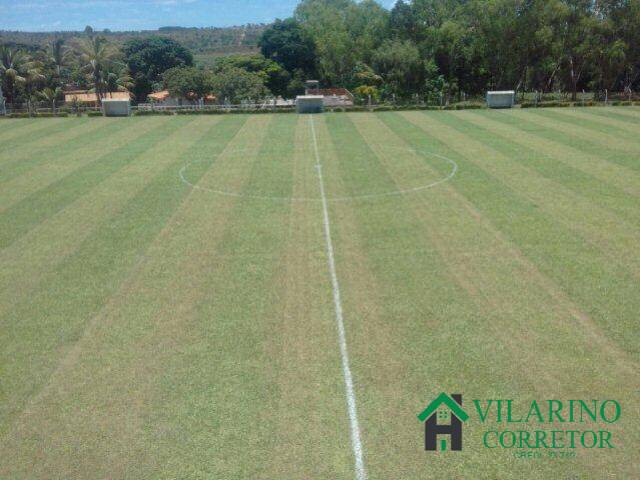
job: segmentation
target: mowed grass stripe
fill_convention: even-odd
[[[562,292],[559,286],[543,274],[485,217],[462,195],[455,188],[455,179],[451,182],[443,185],[431,192],[427,200],[424,195],[415,195],[407,198],[407,203],[418,207],[417,214],[430,220],[434,224],[427,230],[444,236],[441,246],[450,251],[442,258],[463,259],[471,266],[475,260],[479,259],[478,272],[470,275],[461,285],[467,282],[477,283],[476,290],[492,290],[492,295],[486,294],[480,298],[487,298],[505,296],[506,285],[501,288],[494,287],[502,281],[507,280],[511,282],[515,277],[522,280],[515,285],[525,285],[529,282],[536,284],[546,298],[529,301],[528,305],[551,304],[558,310],[552,311],[552,315],[563,314],[569,322],[576,323],[589,333],[584,341],[586,345],[596,343],[613,356],[619,367],[629,367],[630,359],[610,342],[606,342],[601,330],[572,302]],[[375,138],[386,144],[397,144],[405,142],[386,125],[374,125],[370,123],[361,126],[360,132],[370,145],[375,145]],[[508,309],[518,311],[525,311],[527,306],[515,307],[522,297],[526,297],[528,292],[524,291],[517,294],[508,300],[505,305],[492,311]],[[484,270],[497,268],[503,262],[507,263],[502,267],[515,270],[503,273],[494,278],[483,278]],[[554,328],[557,319],[553,318],[551,323],[543,329],[545,334]],[[495,259],[493,264],[484,264],[485,259]],[[431,214],[440,213],[440,218],[432,219]],[[463,276],[470,273],[467,269],[462,269]],[[527,323],[527,317],[522,317],[522,324]],[[611,358],[607,358],[602,364],[608,364]],[[484,237],[485,243],[481,246],[480,241]],[[565,339],[569,344],[574,338]],[[454,228],[447,224],[456,224]],[[509,330],[508,326],[501,329]],[[512,285],[511,291],[516,291]],[[562,337],[560,331],[557,336]]]
[[[7,446],[27,458],[33,452],[27,447],[30,436],[47,436],[52,446],[37,467],[44,469],[46,461],[59,476],[90,476],[132,475],[138,478],[165,477],[184,439],[173,443],[172,436],[190,423],[193,396],[180,397],[178,401],[185,415],[180,416],[176,431],[158,418],[175,414],[168,401],[217,371],[216,363],[209,363],[195,375],[170,379],[178,367],[191,368],[191,362],[200,352],[204,342],[224,340],[198,335],[200,305],[210,297],[217,298],[207,279],[218,272],[217,246],[234,220],[237,200],[189,189],[179,207],[175,210],[115,294],[106,305],[91,321],[81,338],[67,355],[34,408],[34,414],[22,419],[10,438],[17,438]],[[183,153],[188,157],[209,166],[239,143],[253,141],[256,151],[261,143],[255,132],[265,133],[266,117],[260,116],[233,130],[222,122],[216,127],[214,118],[198,120],[212,125],[210,133]],[[200,463],[182,465],[180,472],[198,470],[217,455],[212,451],[199,458]],[[70,461],[67,437],[86,453],[79,461]],[[39,426],[41,418],[52,418],[45,433]],[[211,169],[204,168],[195,177],[196,181],[211,174]],[[12,474],[21,470],[20,460],[10,466]],[[174,380],[169,391],[164,391],[164,381]],[[216,417],[204,418],[201,429]],[[239,190],[246,177],[237,178]],[[51,411],[50,404],[66,406]],[[197,428],[188,433],[198,439]],[[213,134],[215,128],[220,128],[222,135]],[[172,168],[177,182],[177,164]],[[93,393],[89,398],[82,393],[88,390]],[[92,371],[87,381],[87,370]]]
[[[581,149],[569,144],[565,137],[552,137],[537,129],[530,132],[525,128],[520,127],[509,114],[495,114],[491,112],[474,112],[473,115],[480,115],[488,122],[499,122],[503,124],[505,131],[512,132],[512,142],[537,150],[542,154],[551,156],[557,160],[582,171],[622,190],[628,194],[636,197],[640,196],[640,172],[628,167],[616,163],[616,155],[605,155],[606,149],[597,153],[589,151],[585,148]]]
[[[99,227],[119,213],[121,209],[159,173],[168,165],[183,157],[185,151],[209,132],[216,120],[196,121],[192,118],[176,119],[173,123],[174,130],[133,162],[39,224],[10,246],[0,252],[0,262],[4,267],[0,272],[0,312],[10,308],[39,284],[47,273],[74,252],[77,247]]]
[[[638,200],[628,195],[619,189],[567,164],[558,161],[551,156],[540,152],[533,148],[513,142],[514,134],[512,130],[506,131],[498,124],[488,124],[486,118],[473,115],[463,112],[451,112],[460,131],[470,137],[502,152],[516,163],[521,164],[533,169],[538,173],[548,179],[559,184],[575,193],[588,199],[599,207],[603,207],[637,226],[640,222],[640,211],[638,207]],[[523,118],[518,118],[515,124],[520,128],[525,128],[530,132],[529,128],[523,126]]]
[[[111,175],[115,173],[137,158],[171,132],[174,127],[166,118],[164,122],[144,127],[132,138],[114,142],[117,147],[113,150],[97,156],[86,164],[76,169],[57,181],[37,191],[0,213],[0,250],[6,248],[40,222],[53,215],[78,198],[90,191]]]
[[[4,118],[0,118],[0,141],[2,141],[6,138],[10,138],[13,134],[24,128],[28,125],[33,125],[36,123],[31,119],[15,119],[12,121],[3,117]]]
[[[350,316],[351,348],[355,375],[359,378],[362,425],[370,475],[375,478],[422,478],[426,469],[434,477],[442,476],[452,466],[430,462],[425,468],[423,451],[415,446],[419,444],[419,424],[412,413],[432,393],[465,385],[465,392],[482,392],[486,385],[482,379],[491,376],[493,385],[500,385],[506,390],[533,391],[532,385],[523,377],[502,375],[498,364],[514,369],[514,356],[506,349],[491,354],[492,365],[486,356],[485,342],[499,327],[493,324],[481,325],[477,320],[483,312],[471,300],[463,285],[458,284],[448,263],[458,258],[444,258],[433,229],[439,227],[426,220],[424,210],[438,209],[442,203],[429,192],[403,197],[393,197],[382,200],[334,205],[337,252],[344,285],[345,311]],[[362,149],[362,157],[377,158],[384,167],[395,161],[384,148],[390,145],[408,148],[386,132],[371,115],[354,115],[350,117],[358,129],[341,125],[340,132]],[[469,469],[489,476],[498,465],[480,466],[481,458],[467,456],[464,465]],[[450,366],[443,358],[456,358],[456,376],[452,379]],[[350,168],[349,157],[342,157],[340,163],[343,169]],[[429,199],[424,207],[411,200],[424,197]],[[393,458],[388,455],[388,443],[395,445]],[[367,240],[376,237],[379,243],[373,248]],[[336,152],[342,152],[342,144],[336,141]],[[399,238],[393,234],[396,230],[403,232]],[[423,162],[431,162],[432,158],[422,157]]]
[[[458,359],[456,380],[464,383],[469,391],[477,391],[474,383],[488,373],[477,375],[487,363],[476,355],[481,351],[482,335],[474,335],[479,312],[452,275],[439,250],[430,225],[426,225],[421,209],[415,208],[411,199],[427,196],[432,199],[430,192],[403,197],[394,197],[356,204],[335,205],[340,219],[354,217],[353,227],[338,223],[336,230],[343,233],[336,241],[341,246],[351,245],[342,262],[345,266],[345,303],[355,302],[350,310],[356,314],[364,310],[366,315],[361,323],[353,326],[355,355],[364,371],[358,376],[368,382],[362,385],[363,422],[371,475],[382,478],[396,475],[403,478],[416,478],[424,475],[426,469],[434,478],[444,474],[443,467],[430,462],[426,468],[421,450],[416,448],[415,415],[398,416],[398,412],[412,412],[434,391],[455,389],[446,362],[442,362],[438,345],[448,349],[447,355]],[[399,190],[404,186],[392,175],[395,157],[389,155],[388,146],[405,147],[385,131],[371,115],[354,115],[350,117],[356,128],[347,135],[365,152],[364,156],[378,160],[395,183],[391,187]],[[394,458],[403,458],[399,461],[390,461],[387,454],[390,438],[394,446]],[[455,341],[455,333],[464,326],[467,331]],[[376,247],[366,245],[371,237],[379,239]],[[349,168],[349,157],[340,159],[344,169]],[[532,388],[527,382],[517,385],[526,392]],[[416,153],[427,164],[435,160]],[[452,296],[457,299],[453,305],[449,300]],[[471,368],[476,375],[466,375]],[[363,274],[363,269],[370,270],[369,275]],[[341,145],[337,144],[336,151],[341,152]],[[396,238],[394,231],[403,232]],[[494,359],[499,363],[500,352]],[[350,209],[351,215],[341,213]],[[499,384],[503,378],[494,378]],[[430,201],[428,208],[434,208]]]
[[[44,138],[50,135],[54,135],[64,130],[70,123],[75,124],[85,123],[89,120],[84,118],[82,119],[42,119],[25,121],[20,123],[20,128],[10,129],[5,132],[0,130],[0,155],[4,155],[11,151],[18,150],[31,142]]]
[[[597,109],[591,112],[594,115],[602,116],[617,119],[621,121],[626,122],[629,124],[635,124],[640,123],[640,108],[634,107],[627,107],[623,108],[614,107],[608,108]]]
[[[456,177],[456,188],[463,193],[468,200],[545,275],[553,279],[582,310],[594,320],[609,337],[634,356],[639,353],[637,346],[630,340],[639,327],[631,320],[640,304],[640,300],[633,292],[636,279],[628,270],[617,262],[611,262],[610,258],[595,246],[586,242],[561,223],[542,211],[535,205],[478,166],[475,162],[458,153],[455,148],[432,136],[428,123],[424,123],[422,113],[407,113],[383,117],[394,121],[393,127],[397,133],[418,148],[435,147],[443,154],[455,157],[460,167],[460,172]]]
[[[291,201],[282,265],[275,283],[282,286],[283,291],[279,306],[279,334],[270,337],[269,346],[278,374],[274,382],[279,393],[273,405],[274,430],[272,434],[277,440],[273,448],[273,461],[266,465],[262,478],[354,478],[354,462],[344,390],[344,382],[330,279],[327,263],[321,202],[307,202]],[[308,116],[297,116],[292,168],[293,178],[291,193],[296,198],[313,197],[319,189],[313,140]],[[317,128],[321,119],[314,117]],[[320,406],[309,410],[308,405]]]
[[[548,111],[542,109],[547,116],[557,119],[568,124],[575,125],[593,132],[604,132],[614,137],[620,138],[621,142],[625,140],[639,144],[640,140],[637,135],[637,127],[631,123],[611,118],[603,117],[591,113],[591,109],[555,109]]]
[[[0,142],[0,158],[3,158],[15,151],[19,152],[25,148],[30,148],[47,142],[64,132],[68,129],[70,124],[79,124],[90,123],[90,119],[85,118],[81,119],[72,119],[62,119],[41,119],[36,121],[42,124],[30,129],[24,128],[19,131],[19,135],[13,136]]]
[[[88,141],[80,142],[79,147],[74,149],[64,156],[40,164],[38,168],[32,169],[24,174],[2,183],[0,190],[0,213],[4,212],[26,198],[40,190],[46,188],[59,181],[74,171],[93,162],[97,159],[107,159],[109,154],[125,143],[138,137],[144,133],[151,130],[167,119],[159,119],[155,118],[149,123],[140,125],[139,131],[131,128],[130,118],[121,122],[111,122],[100,130],[100,134]],[[115,133],[121,134],[117,137]]]
[[[479,213],[452,188],[456,185],[455,179],[451,184],[444,184],[426,194],[413,195],[406,199],[406,204],[421,221],[422,227],[418,237],[429,240],[445,264],[444,268],[465,292],[454,301],[472,300],[484,322],[468,322],[458,327],[465,330],[475,326],[474,333],[466,332],[462,356],[475,355],[471,383],[457,367],[455,378],[465,385],[465,395],[473,384],[472,395],[491,396],[498,383],[512,383],[506,388],[526,398],[528,394],[535,397],[558,392],[557,386],[569,383],[575,371],[584,365],[574,354],[592,346],[595,335],[578,335],[572,330],[581,325],[572,318],[571,307],[548,291],[539,282],[548,283],[523,260],[521,254],[506,243]],[[461,467],[465,471],[483,472],[478,476],[491,477],[508,470],[516,478],[527,472],[518,467],[526,467],[510,456],[497,457],[488,471],[485,466],[486,452],[479,443],[471,444],[467,441],[465,450],[477,454],[473,460],[467,459]],[[400,144],[400,140],[379,123],[362,121],[360,132],[368,144]],[[442,336],[440,327],[429,335],[430,345],[441,345],[440,357],[433,359],[424,358],[421,362],[434,363],[452,355],[447,349],[452,340]],[[613,357],[609,352],[598,350],[590,360],[605,366],[601,374],[608,379],[614,371],[621,377],[618,367],[609,365]],[[435,476],[445,475],[451,467],[449,460],[443,462]],[[554,365],[571,365],[572,374],[554,371]],[[486,345],[498,342],[503,347],[497,355],[495,350],[487,351]],[[525,370],[531,385],[521,385],[518,380]],[[557,464],[547,466],[547,474],[558,468]],[[415,449],[408,442],[406,458]],[[437,347],[426,348],[432,355],[438,352]],[[596,387],[608,391],[606,387],[594,381]],[[418,470],[423,460],[416,456]],[[523,333],[526,337],[527,346],[523,348]],[[472,336],[476,342],[468,342],[468,335]],[[410,425],[405,425],[401,431],[410,430]],[[585,390],[591,392],[590,385],[584,385]],[[626,372],[634,372],[633,367],[628,367]],[[575,394],[573,390],[566,390],[566,394]],[[610,383],[616,388],[620,381]],[[407,337],[416,334],[408,330]],[[482,378],[492,380],[482,384]],[[451,301],[450,297],[436,300]],[[541,476],[545,469],[536,470]]]
[[[190,190],[178,181],[177,172],[184,160],[177,160],[166,167],[141,191],[133,198],[117,217],[106,223],[83,242],[75,252],[53,270],[43,284],[43,288],[25,298],[13,309],[0,317],[3,327],[0,331],[0,373],[4,380],[0,410],[0,431],[5,431],[12,418],[21,411],[28,398],[36,393],[47,380],[64,352],[80,338],[88,322],[106,303],[116,291],[129,272],[138,262],[150,244]],[[196,143],[184,154],[191,155],[199,151],[215,157],[247,120],[243,117],[229,117],[218,123],[213,123],[206,142]]]
[[[55,162],[71,153],[82,145],[94,143],[97,137],[103,134],[101,130],[106,126],[98,122],[87,122],[80,124],[70,123],[64,131],[47,137],[42,141],[28,144],[19,149],[0,155],[0,184],[23,174],[44,163]],[[6,156],[7,162],[3,161]]]
[[[491,146],[486,139],[475,140],[467,134],[470,129],[465,128],[451,114],[445,113],[438,116],[426,116],[422,122],[428,124],[431,135],[450,145],[455,145],[454,149],[476,163],[483,169],[525,198],[573,230],[580,233],[587,241],[595,244],[608,254],[613,262],[618,262],[628,250],[640,250],[640,229],[616,216],[611,212],[602,209],[595,204],[567,190],[553,180],[544,178],[527,166],[512,161],[508,151],[503,146],[503,142],[494,142]],[[640,278],[640,258],[629,263],[626,259],[622,264],[629,267],[632,273]],[[491,121],[485,117],[484,124],[491,125]]]
[[[260,195],[287,198],[292,196],[293,180],[292,174],[294,157],[293,153],[297,123],[297,117],[292,115],[279,119],[274,119],[271,124],[265,140],[260,149],[257,160],[252,167],[251,174],[245,187],[245,191],[252,195]],[[288,145],[282,144],[281,139],[290,144]]]
[[[418,296],[414,297],[401,287],[411,286],[412,271],[399,271],[398,265],[404,266],[408,257],[380,254],[394,248],[399,252],[416,244],[423,245],[423,238],[416,234],[415,223],[403,208],[402,197],[387,197],[382,200],[353,201],[331,203],[330,207],[337,271],[340,281],[349,356],[356,394],[365,463],[369,478],[387,478],[386,472],[393,471],[393,477],[408,478],[413,458],[409,455],[400,462],[395,461],[404,454],[404,441],[411,432],[411,427],[398,437],[398,431],[388,423],[391,419],[404,427],[406,418],[414,419],[413,415],[403,415],[411,401],[411,391],[419,395],[420,389],[412,390],[413,381],[424,381],[423,375],[419,380],[412,370],[413,363],[401,361],[414,352],[411,342],[403,343],[397,332],[407,325],[405,314],[425,306],[424,299],[432,300],[430,293],[437,288],[438,279],[430,280]],[[326,185],[335,185],[334,189],[341,194],[358,194],[376,189],[393,190],[395,186],[378,158],[362,141],[350,118],[340,114],[330,114],[316,122],[317,136],[323,152],[322,157]],[[371,185],[362,173],[368,165],[380,175],[380,179]],[[418,257],[409,261],[416,267],[425,267],[425,263]],[[400,389],[395,381],[401,377],[407,383]],[[389,272],[398,272],[401,279],[395,278],[389,278]],[[390,239],[393,231],[399,232],[396,238]],[[384,448],[382,431],[387,433]],[[420,329],[423,334],[426,329],[422,324]],[[389,445],[394,446],[390,455]]]
[[[627,107],[629,106],[623,108],[619,107],[612,107],[600,108],[596,109],[593,113],[595,115],[599,115],[610,116],[613,118],[618,118],[622,120],[635,123],[640,122],[640,107]]]
[[[609,184],[615,186],[615,178],[622,177],[627,171],[636,176],[640,170],[637,160],[637,154],[629,151],[611,150],[610,146],[603,145],[583,135],[578,135],[571,133],[560,132],[542,119],[525,111],[504,111],[488,115],[490,119],[502,123],[508,127],[517,127],[521,132],[519,137],[514,137],[512,141],[520,145],[526,145],[536,150],[536,137],[542,137],[545,141],[538,150],[544,150],[546,144],[550,144],[550,150],[545,149],[542,153],[553,156],[559,161],[564,162]],[[601,158],[599,163],[592,162],[594,157]],[[599,165],[605,160],[611,164],[611,168],[606,163]],[[620,184],[617,188],[621,188],[625,184]],[[487,118],[486,114],[483,118]]]
[[[189,331],[191,357],[169,359],[168,369],[171,373],[160,386],[153,426],[167,425],[176,435],[163,443],[161,455],[166,458],[162,477],[179,476],[190,464],[203,476],[214,478],[268,478],[265,473],[274,464],[282,463],[275,455],[279,443],[274,434],[278,420],[276,413],[280,400],[288,391],[279,389],[280,344],[289,340],[282,336],[282,319],[281,303],[283,295],[287,238],[291,207],[289,203],[257,200],[245,196],[239,198],[230,216],[232,220],[212,253],[212,267],[205,281],[210,294],[202,301]],[[256,149],[252,152],[247,150],[245,160],[230,170],[236,177],[232,182],[227,176],[225,185],[245,195],[254,193],[256,175],[261,175],[264,161],[291,163],[295,116],[267,116],[260,120],[272,122],[260,131],[265,137],[248,136],[243,139],[249,149],[249,141]],[[291,169],[285,178],[273,179],[290,184],[287,196],[291,196]],[[279,465],[294,470],[306,463],[304,458],[299,458],[296,465]],[[202,191],[215,203],[224,197]],[[179,380],[184,377],[198,379],[190,385]],[[308,405],[294,405],[301,415]],[[222,173],[214,167],[210,172],[217,177]],[[186,438],[175,448],[177,438]]]
[[[512,111],[504,114],[510,117],[511,124],[526,131],[533,133],[569,146],[588,155],[595,155],[634,171],[640,171],[640,166],[637,161],[638,153],[640,149],[640,145],[628,145],[626,149],[619,140],[608,141],[595,139],[598,135],[593,132],[562,123],[541,115],[514,114]],[[499,116],[497,120],[503,120]]]
[[[326,120],[326,128],[330,130],[333,144],[339,144],[341,149],[340,157],[349,159],[350,168],[346,170],[336,171],[339,164],[333,161],[323,165],[323,171],[326,171],[327,178],[335,178],[339,175],[342,179],[341,185],[348,190],[342,191],[336,189],[337,184],[330,182],[326,182],[327,199],[349,197],[371,194],[377,194],[394,190],[393,183],[377,160],[375,156],[371,156],[369,151],[363,150],[358,142],[348,142],[348,136],[353,133],[353,127],[350,121],[346,116],[336,115],[327,115]],[[325,146],[320,142],[319,152],[322,158]]]
[[[596,145],[611,152],[619,152],[629,154],[637,154],[640,150],[640,144],[637,138],[626,138],[611,132],[598,126],[593,128],[591,124],[582,125],[581,122],[574,122],[570,116],[558,116],[554,115],[555,112],[548,112],[543,108],[530,112],[528,111],[524,114],[520,111],[518,117],[524,117],[531,121],[557,132],[561,135],[566,136],[575,137]],[[513,115],[511,111],[507,114]]]
[[[496,370],[487,377],[486,385],[493,389],[498,376],[510,372],[514,375],[530,379],[538,385],[539,396],[544,397],[554,394],[570,396],[619,391],[622,396],[633,395],[627,379],[637,376],[637,354],[629,356],[599,336],[610,334],[605,328],[592,325],[594,318],[587,319],[562,292],[555,292],[559,285],[548,281],[544,272],[521,255],[531,249],[516,248],[491,224],[496,214],[505,214],[509,209],[488,202],[487,193],[478,197],[486,202],[480,217],[472,208],[465,214],[464,209],[446,214],[448,208],[460,203],[457,194],[449,200],[432,199],[422,207],[423,216],[437,215],[430,229],[445,238],[440,244],[452,270],[460,272],[462,284],[470,284],[469,294],[492,308],[480,317],[486,322],[496,322],[507,331],[516,331],[510,342],[525,354],[535,352],[535,359],[530,363],[515,369],[508,365],[495,364],[500,360],[493,358],[496,343],[503,349],[504,339],[485,330],[480,333],[485,345],[493,345],[484,361]],[[517,200],[509,199],[508,190],[503,191],[487,179],[470,172],[464,159],[460,158],[460,176],[450,185],[430,192],[434,197],[451,186],[474,202],[473,189],[486,188],[497,197],[505,196],[507,204],[516,205]],[[627,448],[637,436],[633,422],[627,421],[616,430],[620,435],[623,452],[616,452],[617,460],[608,457],[593,458],[580,467],[584,476],[591,476],[628,455]],[[408,128],[403,120],[397,121],[396,114],[380,116],[393,129],[418,147],[429,143],[443,153],[450,149],[425,133]],[[519,467],[530,468],[508,457],[494,460],[505,464],[495,463],[496,471],[487,475],[505,477],[504,472],[512,472],[515,479],[527,474],[527,470],[518,471]],[[569,461],[547,466],[556,469],[553,474],[561,471],[574,472],[576,462]],[[483,451],[480,458],[481,464],[462,471],[484,471],[487,452]],[[527,234],[527,222],[515,222],[510,219],[504,224],[513,230],[516,225]],[[460,241],[468,243],[467,255],[455,260]],[[553,359],[568,367],[566,371],[557,371]],[[526,389],[516,387],[514,391],[526,398]],[[516,348],[512,361],[517,365],[519,354]],[[545,367],[555,382],[544,374]],[[520,333],[510,323],[520,325]],[[574,382],[576,374],[581,378],[579,383]],[[543,471],[537,464],[536,473]],[[529,241],[539,241],[530,235]],[[445,468],[451,469],[450,463],[446,462]],[[372,132],[379,139],[380,133]]]

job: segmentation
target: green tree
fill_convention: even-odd
[[[425,66],[421,55],[416,45],[409,41],[395,40],[387,40],[376,50],[373,56],[373,66],[375,70],[382,78],[384,82],[384,89],[387,94],[394,94],[400,97],[407,97],[422,90],[424,83]]]
[[[217,71],[212,80],[212,89],[219,101],[234,104],[239,104],[246,101],[259,101],[265,98],[269,93],[268,89],[265,86],[262,76],[237,67],[229,67],[224,69]]]
[[[38,98],[43,101],[50,105],[53,111],[55,111],[57,101],[62,99],[63,95],[62,94],[62,89],[59,87],[54,88],[47,87],[38,93]]]
[[[265,30],[259,41],[259,45],[262,55],[267,58],[275,61],[281,65],[291,74],[297,71],[301,71],[308,77],[314,77],[316,70],[315,59],[315,45],[313,39],[306,33],[298,22],[294,19],[281,20],[277,19],[273,25]]]
[[[135,38],[126,42],[123,47],[123,53],[131,75],[133,79],[133,92],[138,101],[144,101],[149,93],[153,91],[153,85],[161,82],[163,73],[171,68],[193,66],[193,56],[190,51],[171,38],[156,36],[145,38]]]
[[[263,55],[258,54],[254,55],[237,55],[221,57],[214,63],[213,73],[233,67],[238,68],[260,75],[264,84],[270,92],[277,96],[287,97],[288,88],[291,80],[291,75],[279,64],[273,60],[265,58]]]
[[[563,0],[564,9],[559,30],[560,43],[563,52],[564,74],[568,81],[572,100],[576,100],[579,83],[587,69],[593,54],[594,44],[594,32],[596,20],[590,11],[592,4],[591,0]]]
[[[8,103],[12,103],[16,102],[20,89],[25,89],[29,93],[30,87],[36,83],[44,80],[42,73],[42,65],[32,59],[28,54],[21,50],[12,49],[6,46],[0,46],[0,78]]]
[[[356,3],[351,0],[302,0],[295,10],[295,17],[314,40],[316,49],[318,72],[323,83],[330,86],[346,86],[351,83],[353,71],[358,59],[354,43],[347,27],[347,16]]]
[[[213,82],[213,73],[193,67],[175,67],[164,72],[163,77],[164,86],[170,93],[173,96],[184,99],[191,99],[193,98],[202,99],[214,91]]]
[[[107,41],[105,37],[101,36],[90,36],[76,42],[76,48],[80,65],[80,71],[85,74],[93,90],[97,95],[99,103],[108,90],[108,74],[113,71],[116,66],[124,66],[119,60],[119,53],[115,46]]]
[[[64,38],[56,38],[49,46],[48,59],[54,68],[57,79],[62,80],[64,68],[68,66],[72,59],[72,52],[66,47]]]

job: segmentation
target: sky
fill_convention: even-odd
[[[204,27],[214,26],[221,27],[251,23],[268,23],[277,18],[284,18],[290,16],[299,0],[0,0],[0,30],[40,31],[83,30],[86,25],[92,25],[97,31],[107,28],[113,30],[133,30],[156,29],[163,26]],[[386,7],[390,7],[395,0],[378,0]]]

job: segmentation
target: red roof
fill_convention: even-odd
[[[352,97],[352,95],[347,89],[343,88],[329,88],[325,89],[309,89],[307,93],[311,95],[334,96],[343,96]]]

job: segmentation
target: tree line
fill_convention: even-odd
[[[102,36],[94,34],[93,30],[88,27],[83,36],[72,39],[68,42],[61,38],[54,39],[46,48],[18,48],[0,44],[0,84],[8,103],[33,102],[45,101],[52,104],[63,97],[63,87],[72,85],[79,89],[90,89],[101,97],[107,92],[126,90],[133,84],[127,66],[122,60],[119,49]]]
[[[362,100],[400,101],[456,99],[498,89],[547,92],[568,92],[575,98],[579,91],[634,91],[640,84],[640,0],[399,0],[389,11],[373,0],[301,0],[292,17],[276,21],[267,27],[254,26],[259,54],[216,57],[206,68],[196,65],[191,49],[167,35],[128,35],[124,41],[114,41],[112,36],[87,27],[86,32],[49,37],[48,43],[35,45],[0,44],[0,84],[9,103],[61,100],[65,88],[93,90],[99,97],[114,91],[130,90],[138,102],[145,102],[149,93],[163,88],[182,98],[202,98],[213,93],[219,102],[237,103],[280,96],[290,98],[304,91],[304,80],[314,78],[326,87],[348,87]],[[167,31],[197,36],[201,30],[172,28]]]
[[[274,59],[286,69],[293,80],[316,76],[324,85],[348,87],[356,92],[381,98],[437,97],[443,95],[454,97],[465,93],[480,94],[487,90],[506,89],[519,91],[568,92],[575,98],[579,91],[628,91],[637,88],[640,81],[640,0],[399,0],[391,10],[386,10],[373,0],[302,0],[292,18],[277,21],[264,32],[259,44],[265,57]]]
[[[64,100],[64,92],[71,90],[84,90],[95,93],[98,99],[102,99],[110,92],[129,91],[137,102],[146,102],[149,94],[166,88],[176,97],[196,100],[213,93],[222,101],[233,103],[261,99],[272,95],[270,88],[278,91],[278,77],[287,73],[276,62],[257,55],[220,57],[211,69],[197,68],[191,51],[170,37],[162,36],[133,37],[122,43],[110,41],[103,33],[95,33],[91,27],[87,27],[84,33],[71,37],[57,37],[44,46],[30,46],[0,45],[0,85],[8,104],[45,102],[51,106]]]

